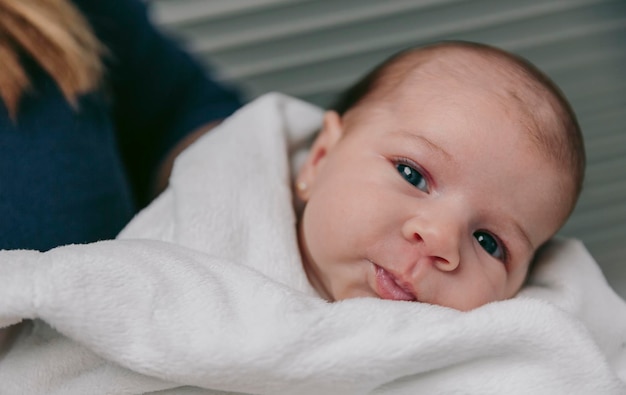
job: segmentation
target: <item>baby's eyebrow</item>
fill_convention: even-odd
[[[454,161],[453,157],[446,151],[444,149],[427,138],[419,134],[409,132],[402,130],[400,130],[393,133],[396,134],[403,138],[408,139],[420,145],[425,145],[430,150],[444,157],[449,161]]]

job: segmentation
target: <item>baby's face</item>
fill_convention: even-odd
[[[384,299],[417,301],[465,310],[514,296],[523,283],[530,263],[537,248],[559,229],[568,212],[559,169],[528,142],[526,127],[517,111],[504,105],[501,101],[474,87],[438,83],[415,90],[407,84],[385,100],[366,106],[341,119],[333,111],[326,114],[324,127],[298,177],[308,188],[298,193],[306,203],[299,226],[299,239],[305,267],[311,283],[323,297],[333,301],[357,297],[375,297]]]

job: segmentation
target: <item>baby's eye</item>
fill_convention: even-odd
[[[498,240],[493,236],[488,233],[480,231],[478,231],[473,234],[476,239],[482,248],[488,253],[497,259],[504,260],[504,251]]]
[[[428,192],[428,185],[426,179],[422,175],[422,174],[407,164],[400,163],[395,166],[399,172],[403,177],[408,182],[424,192]]]

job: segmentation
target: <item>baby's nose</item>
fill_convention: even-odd
[[[416,217],[409,221],[405,225],[403,231],[404,236],[411,242],[421,249],[422,253],[427,255],[438,269],[442,271],[449,272],[454,271],[459,266],[460,260],[460,226],[456,224],[454,220],[446,221],[441,220],[433,221],[428,221],[423,218]]]

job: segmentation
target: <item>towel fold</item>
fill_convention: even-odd
[[[302,271],[296,236],[291,187],[292,164],[321,123],[322,110],[282,94],[268,94],[249,104],[189,148],[177,159],[168,189],[126,227],[117,240],[61,247],[44,253],[29,251],[0,251],[0,327],[29,318],[11,348],[0,359],[0,394],[132,394],[156,392],[163,394],[216,394],[226,392],[261,394],[626,394],[626,304],[611,290],[594,260],[579,241],[558,239],[546,248],[523,290],[512,300],[492,303],[466,313],[439,306],[365,298],[328,303],[317,297]]]

